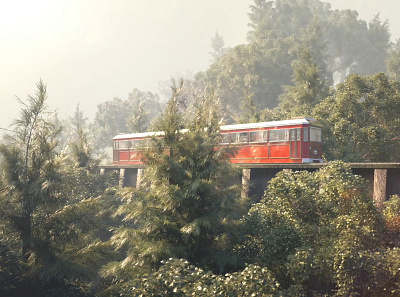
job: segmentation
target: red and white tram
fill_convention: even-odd
[[[322,163],[322,131],[321,126],[317,125],[313,119],[305,118],[296,118],[290,120],[254,123],[220,126],[221,140],[221,146],[228,145],[237,147],[237,153],[231,158],[231,162],[239,164],[256,163]],[[149,145],[151,137],[162,137],[164,132],[146,132],[148,133],[124,134],[118,135],[113,138],[113,164],[130,165],[143,164],[142,157],[142,152]]]

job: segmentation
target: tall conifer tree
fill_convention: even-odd
[[[126,257],[122,262],[109,264],[104,270],[108,274],[119,274],[123,277],[132,276],[139,272],[158,267],[161,261],[170,257],[185,258],[192,263],[219,272],[227,270],[235,264],[230,256],[231,229],[235,218],[241,209],[238,199],[239,195],[237,188],[231,185],[232,174],[237,174],[230,165],[228,158],[232,152],[230,149],[216,149],[219,143],[219,123],[218,104],[210,94],[195,101],[190,113],[185,112],[185,101],[180,94],[182,83],[174,89],[174,94],[158,124],[159,129],[165,133],[163,138],[153,139],[153,147],[147,154],[147,167],[145,171],[144,182],[140,190],[129,189],[123,196],[125,204],[120,207],[116,214],[123,217],[124,225],[115,232],[112,241],[116,247],[127,249]],[[182,130],[185,118],[190,118],[186,126],[187,130]]]
[[[20,100],[23,105],[20,117],[14,121],[14,130],[8,136],[9,144],[0,144],[0,154],[3,159],[3,189],[1,199],[4,216],[8,219],[18,235],[21,242],[21,252],[27,257],[34,247],[33,232],[34,213],[44,207],[54,205],[56,199],[53,194],[54,186],[59,177],[55,162],[57,141],[56,137],[60,130],[53,126],[46,118],[46,105],[47,93],[45,84],[41,81],[37,85],[37,91],[35,95],[28,97],[27,104]]]

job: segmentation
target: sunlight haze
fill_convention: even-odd
[[[233,47],[246,41],[249,6],[254,1],[246,0],[206,0],[200,1],[186,0],[154,1],[122,0],[79,0],[45,0],[31,1],[13,0],[15,1],[1,1],[2,7],[0,14],[0,77],[1,81],[0,96],[0,127],[6,128],[17,115],[20,107],[15,97],[25,99],[27,95],[35,93],[35,84],[41,79],[47,84],[50,108],[58,110],[60,118],[71,117],[78,103],[87,117],[93,117],[98,104],[114,97],[127,98],[129,92],[135,88],[145,91],[158,92],[158,83],[182,75],[193,75],[199,71],[206,70],[210,63],[210,42],[216,31],[224,38],[225,47]],[[360,18],[368,21],[379,12],[382,20],[388,19],[393,41],[400,37],[400,22],[396,16],[400,8],[399,0],[365,1],[331,0],[333,10],[347,8],[359,11]]]

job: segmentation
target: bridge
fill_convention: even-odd
[[[327,163],[279,163],[275,164],[243,164],[237,165],[238,170],[237,179],[233,182],[242,185],[242,196],[254,197],[255,201],[261,199],[269,181],[280,171],[301,171],[299,170],[314,171],[328,165]],[[351,168],[353,173],[362,177],[367,181],[367,185],[378,208],[383,209],[383,202],[387,200],[391,195],[400,194],[400,163],[348,163]],[[100,173],[112,170],[119,172],[119,185],[122,187],[132,187],[139,188],[146,165],[102,165],[100,168]]]

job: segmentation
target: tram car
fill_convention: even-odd
[[[295,118],[290,120],[228,125],[220,126],[221,141],[219,146],[235,146],[238,152],[229,160],[233,163],[240,164],[261,163],[319,163],[323,162],[322,155],[322,130],[321,126],[315,123],[315,120],[308,118]],[[150,145],[152,137],[163,137],[163,132],[145,132],[147,133],[124,134],[117,135],[113,139],[113,164],[128,165],[136,165],[143,164],[142,157],[142,152]]]

